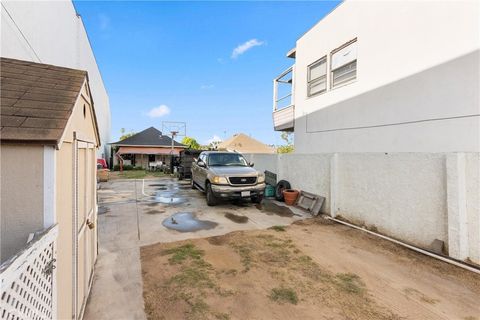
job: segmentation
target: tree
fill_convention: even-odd
[[[214,140],[212,141],[211,141],[208,147],[210,149],[216,150],[218,147],[218,145],[222,142],[219,140]]]
[[[127,133],[125,128],[121,128],[120,131],[121,135],[119,139],[120,141],[130,137],[136,134],[135,132],[131,131]]]
[[[199,143],[195,139],[191,137],[186,136],[182,139],[181,143],[187,146],[191,149],[194,149],[198,150],[202,148],[201,147]]]
[[[293,140],[293,134],[290,132],[282,132],[281,137],[285,142],[285,144],[278,147],[277,149],[277,153],[291,153],[294,151]]]

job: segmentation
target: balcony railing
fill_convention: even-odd
[[[33,239],[27,244],[25,248],[0,266],[0,320],[21,319],[36,319],[41,320],[56,319],[56,279],[55,268],[56,254],[55,245],[58,232],[58,227],[55,225],[35,235]]]
[[[294,127],[295,112],[294,111],[294,92],[293,88],[294,76],[294,66],[291,66],[276,78],[273,81],[273,117],[274,129],[277,131],[293,131]]]

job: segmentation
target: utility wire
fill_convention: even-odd
[[[30,48],[38,60],[38,62],[42,62],[40,58],[37,54],[33,47],[30,43],[25,35],[19,27],[5,6],[3,2],[1,4],[3,8],[7,14],[18,30]]]

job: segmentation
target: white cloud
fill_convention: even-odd
[[[232,52],[231,57],[232,59],[236,59],[236,58],[252,48],[256,46],[261,46],[265,43],[262,41],[260,41],[256,39],[251,39],[242,44],[238,45]]]
[[[152,108],[149,112],[148,110],[147,116],[151,118],[156,118],[164,116],[169,114],[170,112],[170,110],[168,106],[164,105],[160,105],[160,106]]]
[[[215,86],[214,84],[204,84],[203,86],[202,84],[200,88],[203,90],[213,89]]]
[[[99,24],[100,30],[104,31],[104,30],[108,29],[108,28],[110,24],[110,18],[106,15],[101,13],[101,14],[98,15],[99,20]]]
[[[213,135],[211,138],[206,141],[207,146],[208,145],[213,142],[220,142],[223,140],[217,135]]]

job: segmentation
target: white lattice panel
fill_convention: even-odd
[[[55,241],[57,234],[56,226],[51,228],[38,238],[31,243],[21,252],[13,258],[2,265],[1,274],[0,319],[11,320],[30,319],[37,320],[52,319],[54,316],[54,307],[56,307],[54,291],[54,287],[55,275],[54,271],[55,265]]]

